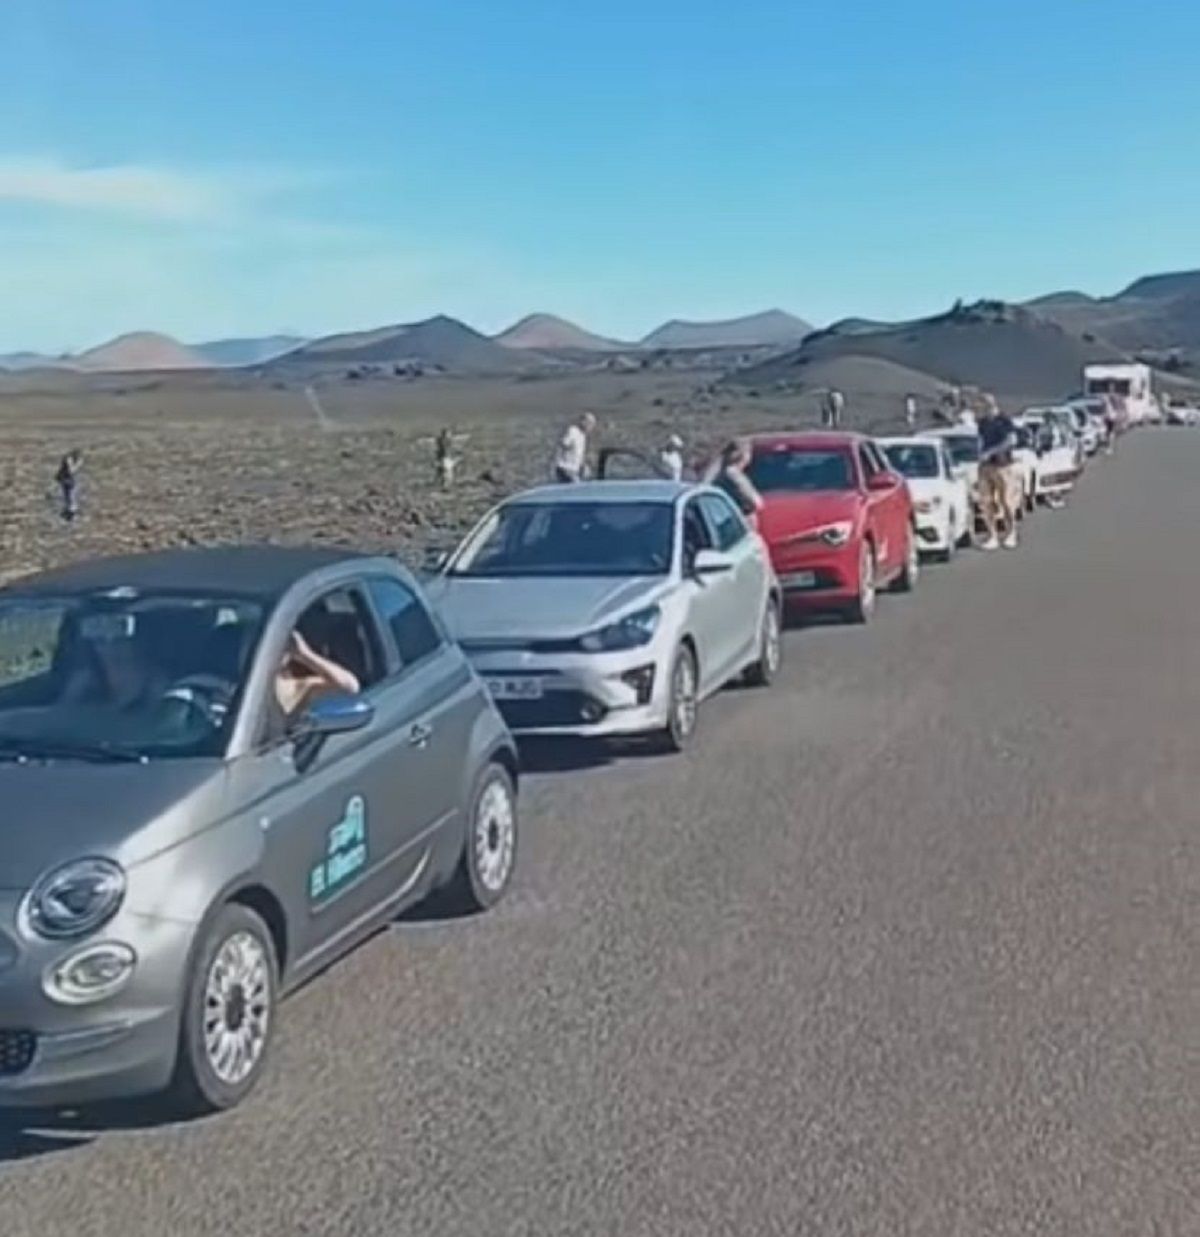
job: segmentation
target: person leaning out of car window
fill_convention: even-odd
[[[285,724],[289,724],[321,697],[338,693],[354,695],[360,691],[359,679],[350,671],[336,662],[315,652],[298,629],[293,631],[276,674],[275,687],[276,701],[282,713]]]
[[[752,524],[756,523],[757,514],[765,504],[762,496],[746,474],[752,460],[752,452],[749,444],[743,440],[731,440],[722,450],[705,472],[704,481],[725,491]]]

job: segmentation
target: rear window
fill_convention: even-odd
[[[938,449],[935,445],[894,444],[884,447],[885,453],[891,466],[905,477],[915,479],[936,479],[940,474]]]

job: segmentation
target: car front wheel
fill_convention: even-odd
[[[278,987],[278,964],[273,939],[262,919],[250,908],[233,903],[223,906],[207,928],[189,978],[181,1020],[179,1052],[169,1098],[170,1107],[184,1113],[199,1114],[230,1109],[242,1101],[259,1081],[265,1066],[274,1029]]]
[[[470,912],[486,910],[496,905],[508,890],[515,869],[518,843],[518,805],[513,779],[505,768],[497,763],[490,763],[476,782],[469,808],[462,856],[448,892],[455,904]]]
[[[904,565],[893,586],[894,591],[900,593],[912,592],[915,588],[920,574],[920,558],[915,531],[910,528],[906,547]]]
[[[877,592],[876,579],[876,567],[873,549],[869,542],[864,539],[860,544],[858,594],[848,608],[847,615],[851,622],[863,625],[869,621],[874,612]]]
[[[681,752],[689,746],[695,733],[698,719],[699,697],[699,675],[696,657],[689,645],[683,644],[677,649],[670,672],[667,723],[661,735],[664,747],[670,752]]]
[[[762,620],[759,641],[759,655],[746,671],[745,678],[748,685],[759,687],[769,686],[777,675],[782,659],[782,623],[779,603],[772,597],[767,603]]]

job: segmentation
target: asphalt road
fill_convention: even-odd
[[[698,747],[684,759],[634,758],[530,779],[518,889],[493,917],[461,922],[407,921],[371,942],[288,1003],[269,1083],[239,1112],[190,1126],[98,1130],[87,1125],[0,1134],[0,1231],[5,1235],[537,1234],[1100,1235],[1200,1234],[1200,843],[1196,749],[1200,693],[1200,433],[1144,430],[1093,469],[1068,511],[1038,514],[1019,553],[972,554],[926,573],[915,597],[885,598],[870,629],[829,627],[793,633],[783,682],[770,692],[729,691],[705,711]]]

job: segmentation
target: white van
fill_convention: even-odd
[[[1118,364],[1096,364],[1085,366],[1083,374],[1085,396],[1106,396],[1115,406],[1118,415],[1130,426],[1146,423],[1156,423],[1162,420],[1161,409],[1152,389],[1152,372],[1149,366],[1141,363],[1122,363]]]

